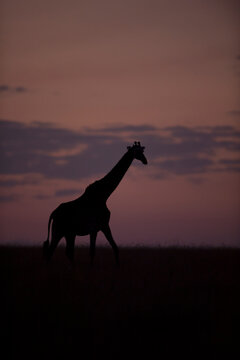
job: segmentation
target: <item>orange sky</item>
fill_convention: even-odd
[[[149,167],[132,167],[108,203],[112,213],[112,230],[119,245],[134,244],[239,245],[240,228],[237,222],[240,214],[239,165],[239,126],[240,122],[239,93],[239,2],[230,0],[220,1],[185,0],[181,1],[130,0],[126,1],[94,0],[82,1],[68,0],[3,0],[1,7],[1,52],[0,117],[7,122],[3,135],[3,154],[12,158],[3,163],[1,179],[1,242],[40,244],[45,239],[49,214],[58,204],[78,196],[89,182],[106,173],[119,159],[125,151],[125,143],[131,140],[145,141]],[[64,163],[77,154],[79,173],[79,178],[65,171],[75,172],[73,167],[63,167],[63,176],[45,171],[42,164],[39,168],[32,165],[44,151],[47,158]],[[43,143],[50,132],[49,127],[67,129],[73,134],[81,134],[82,138],[71,146],[67,141],[55,147]],[[98,146],[99,169],[89,160],[88,168],[81,177],[81,162],[86,151],[94,158],[94,148],[88,141]],[[112,135],[113,141],[121,140],[110,158],[103,145],[112,140],[105,135]],[[188,151],[179,157],[174,145],[175,141],[182,143],[181,151]],[[14,128],[17,138],[16,144],[10,143],[10,135]],[[204,159],[204,165],[196,167],[191,163],[196,159]],[[19,156],[23,152],[33,155],[20,163]],[[231,128],[220,134],[216,127],[227,126]],[[40,123],[44,132],[40,148],[38,135],[41,131]],[[24,132],[31,131],[32,142],[26,140]],[[161,143],[169,135],[170,146]],[[183,132],[173,129],[177,126],[185,127]],[[198,134],[188,134],[187,129],[191,129]],[[35,130],[31,128],[33,122],[37,122]],[[152,126],[152,131],[140,126]],[[128,125],[136,127],[129,130]],[[170,135],[165,131],[168,126]],[[190,140],[194,149],[192,153]]]

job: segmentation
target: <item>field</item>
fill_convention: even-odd
[[[2,353],[4,347],[6,352],[4,359],[98,359],[136,359],[140,357],[148,359],[174,359],[182,356],[186,359],[219,359],[220,355],[226,359],[235,359],[239,348],[240,334],[240,249],[148,248],[120,248],[120,266],[116,267],[111,249],[107,248],[97,248],[94,266],[91,267],[87,248],[76,248],[74,269],[69,263],[62,248],[57,249],[50,264],[45,265],[40,248],[0,247],[1,281],[1,307]]]

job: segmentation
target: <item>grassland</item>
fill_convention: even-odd
[[[2,334],[1,339],[6,354],[3,359],[101,359],[138,359],[139,357],[149,359],[174,359],[180,357],[191,359],[235,359],[239,348],[240,308],[240,250],[235,249],[151,248],[120,248],[120,266],[116,267],[111,249],[97,248],[95,263],[91,268],[87,248],[77,248],[75,256],[75,268],[72,268],[65,256],[63,248],[58,248],[50,264],[46,265],[42,258],[41,248],[32,248],[0,247],[2,316],[1,321]]]

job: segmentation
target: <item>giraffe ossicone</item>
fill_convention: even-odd
[[[89,185],[81,196],[74,200],[60,204],[50,215],[48,225],[48,236],[43,245],[43,249],[44,255],[49,262],[58,244],[63,237],[66,239],[66,255],[73,262],[75,241],[76,236],[90,235],[90,250],[91,262],[93,262],[95,251],[96,240],[98,231],[102,231],[113,250],[117,264],[119,261],[119,254],[118,247],[113,238],[109,224],[110,218],[110,211],[107,207],[106,203],[109,197],[119,184],[132,163],[134,159],[141,161],[143,164],[147,164],[147,160],[144,154],[145,147],[141,145],[139,141],[135,141],[133,145],[127,147],[127,151],[109,173],[102,178]],[[51,242],[50,239],[50,227],[51,229]]]

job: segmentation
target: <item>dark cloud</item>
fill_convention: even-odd
[[[9,91],[9,86],[5,85],[0,85],[0,92],[5,92]]]
[[[100,173],[108,168],[116,159],[122,153],[120,149],[125,147],[126,143],[117,136],[108,136],[99,134],[75,132],[70,130],[54,127],[48,124],[38,124],[36,123],[28,125],[18,122],[2,120],[0,123],[0,142],[1,146],[0,161],[0,173],[3,174],[13,175],[31,173],[39,173],[49,178],[77,179],[82,178]],[[80,145],[85,145],[85,150],[76,153],[68,156],[67,152],[79,146]],[[59,151],[65,151],[66,155],[55,155]]]
[[[14,90],[17,92],[24,92],[28,90],[24,87],[20,86],[16,87]]]
[[[0,178],[0,187],[10,187],[14,186],[29,185],[34,185],[39,183],[39,177],[24,176],[22,179],[14,178],[16,179],[10,178],[11,179]]]
[[[83,191],[80,189],[59,189],[61,190],[57,190],[55,193],[56,198],[57,197],[61,197],[65,196],[74,195],[81,193]]]
[[[60,189],[51,194],[38,194],[34,197],[39,200],[44,200],[57,197],[74,196],[80,196],[82,193],[83,192],[82,189],[78,188],[80,189],[67,188],[69,189]]]
[[[218,162],[225,165],[227,164],[228,165],[240,165],[240,159],[222,159]]]
[[[190,128],[182,126],[175,127],[170,127],[166,128],[161,132],[154,135],[143,135],[144,143],[149,149],[153,158],[157,157],[166,158],[173,157],[178,160],[192,158],[199,158],[206,157],[209,159],[213,158],[218,150],[223,149],[235,152],[239,150],[240,140],[240,133],[235,128],[230,126],[226,127],[218,126],[220,127],[202,127]]]
[[[120,125],[122,126],[110,127],[105,127],[97,130],[93,130],[93,132],[100,132],[107,133],[114,132],[112,133],[121,132],[135,132],[133,133],[149,132],[156,131],[157,129],[156,127],[149,125]]]
[[[35,199],[40,200],[45,200],[53,197],[45,194],[36,194],[38,195],[34,196]]]
[[[240,117],[240,110],[232,110],[227,113],[230,115],[236,117]]]
[[[223,165],[224,170],[230,171],[233,172],[240,172],[240,158],[238,159],[221,159],[219,162],[220,165]]]
[[[4,180],[6,179],[0,179],[0,187],[10,187],[24,184],[25,182],[12,179]]]
[[[203,182],[204,184],[204,180],[203,177],[195,176],[190,176],[186,179],[188,179],[188,181],[195,185],[197,185],[197,186],[202,184]]]
[[[0,86],[0,93],[20,93],[25,92],[28,90],[25,87],[21,86],[15,86],[17,87],[10,86],[3,84],[1,85]]]
[[[16,195],[0,195],[0,203],[9,202],[16,201],[18,198],[18,196]]]
[[[94,131],[89,129],[79,132],[54,126],[46,123],[39,123],[25,124],[18,122],[4,120],[0,122],[0,142],[1,146],[0,159],[0,173],[4,175],[16,175],[39,174],[47,178],[53,178],[77,180],[91,176],[99,177],[109,171],[120,158],[129,144],[128,139],[140,140],[146,148],[146,155],[150,163],[155,169],[154,177],[163,178],[169,174],[180,175],[198,175],[213,171],[235,171],[239,166],[231,161],[231,153],[236,154],[240,149],[240,132],[231,126],[197,127],[175,126],[161,129],[148,125],[130,125],[105,128]],[[217,158],[217,150],[224,150],[229,152],[229,162]],[[25,181],[11,179],[8,184],[13,186]],[[60,192],[57,196],[71,195],[70,193],[64,194]],[[2,180],[2,186],[7,186],[6,180]]]
[[[203,159],[204,158],[192,157],[188,157],[186,158],[178,159],[174,160],[170,160],[160,161],[158,165],[161,170],[163,171],[167,171],[174,174],[179,175],[200,174],[208,172],[214,163],[213,161],[207,158]]]

